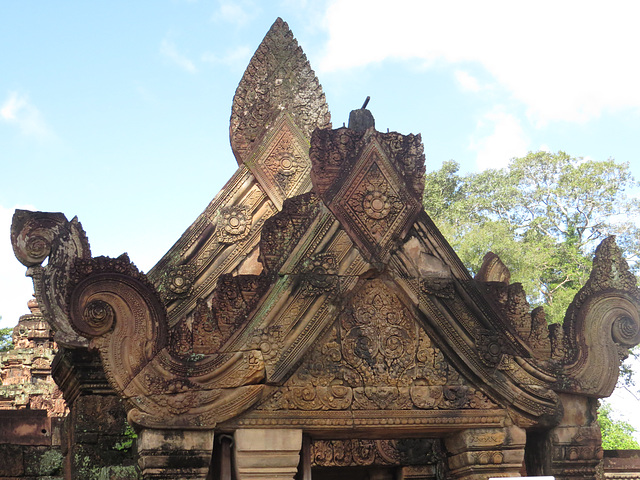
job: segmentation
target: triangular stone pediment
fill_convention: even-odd
[[[497,409],[498,405],[470,383],[448,360],[393,291],[394,283],[375,278],[359,281],[351,297],[338,317],[305,355],[300,366],[271,397],[258,406],[256,410],[318,411],[349,410],[440,410]]]
[[[434,478],[446,452],[449,468],[461,476],[469,466],[484,468],[513,461],[507,473],[521,472],[525,446],[542,450],[555,441],[554,455],[573,463],[574,444],[588,444],[584,454],[591,462],[601,450],[592,408],[596,398],[611,394],[622,355],[640,341],[640,292],[612,237],[597,248],[591,277],[570,306],[563,326],[547,326],[542,308],[531,310],[521,284],[511,284],[509,271],[496,255],[488,254],[478,275],[473,279],[423,207],[425,160],[420,136],[376,131],[371,113],[363,108],[355,113],[353,128],[330,129],[328,108],[316,76],[285,22],[276,20],[240,80],[231,111],[230,140],[239,168],[198,218],[146,276],[126,257],[91,257],[88,240],[79,222],[58,213],[16,211],[10,235],[17,258],[28,267],[44,317],[55,327],[61,348],[98,351],[104,376],[128,410],[128,420],[143,430],[208,431],[212,436],[244,429],[294,431],[310,435],[315,466],[426,465]],[[71,395],[80,395],[74,375],[59,374]],[[540,440],[538,432],[561,432]]]

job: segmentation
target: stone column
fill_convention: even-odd
[[[233,446],[235,463],[236,480],[293,480],[300,462],[300,452],[302,445],[302,431],[291,429],[239,429],[234,434],[234,442]]]
[[[485,480],[490,477],[519,477],[523,469],[524,457],[524,449],[526,441],[526,431],[516,426],[511,426],[504,428],[473,429],[462,431],[444,440],[449,456],[449,478],[453,479],[476,480]]]
[[[64,437],[62,441],[62,453],[65,457],[64,464],[65,480],[82,480],[102,478],[118,478],[139,479],[136,463],[133,433],[126,421],[126,412],[124,403],[109,385],[97,353],[83,348],[69,349],[60,348],[52,364],[52,375],[62,391],[70,411],[65,420]]]
[[[600,427],[597,421],[597,399],[567,394],[561,394],[560,398],[563,404],[564,410],[563,418],[559,425],[550,431],[551,449],[551,470],[550,474],[555,476],[557,480],[588,480],[596,478],[596,468],[603,456]]]
[[[143,428],[139,434],[138,439],[138,461],[144,479],[189,480],[206,479],[211,465],[213,450],[214,430],[165,430]]]

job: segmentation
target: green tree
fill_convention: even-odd
[[[0,352],[11,350],[13,347],[12,336],[13,328],[9,327],[4,328],[0,328]]]
[[[637,269],[640,252],[640,231],[633,220],[640,215],[640,202],[627,196],[629,190],[638,186],[631,176],[628,164],[617,164],[614,160],[596,161],[572,157],[564,153],[535,152],[521,158],[512,159],[507,168],[460,175],[458,163],[452,161],[444,162],[440,169],[427,174],[424,200],[425,208],[470,271],[477,272],[487,251],[494,251],[512,272],[512,282],[521,282],[533,306],[544,305],[547,318],[553,322],[562,321],[567,307],[579,289],[587,280],[591,267],[592,252],[599,242],[608,235],[615,234],[632,268]]]
[[[611,406],[607,403],[602,403],[598,411],[598,421],[600,425],[602,436],[602,449],[640,449],[640,444],[634,439],[635,428],[627,422],[623,420],[616,420],[611,417]]]

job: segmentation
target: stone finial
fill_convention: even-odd
[[[484,257],[481,267],[475,277],[475,281],[486,282],[496,282],[503,283],[508,286],[510,282],[510,271],[504,264],[499,257],[499,256],[492,252],[487,252]]]
[[[372,127],[375,128],[375,120],[372,114],[366,107],[370,100],[370,96],[367,96],[366,100],[361,108],[356,110],[352,110],[349,117],[348,128],[354,130],[358,132],[363,132]]]
[[[26,302],[31,314],[37,315],[41,314],[41,311],[38,302],[35,297]]]
[[[266,133],[270,131],[280,116],[285,112],[308,139],[316,128],[330,128],[330,116],[324,93],[304,53],[298,44],[286,22],[279,17],[268,32],[252,58],[239,84],[234,97],[230,122],[230,137],[231,145],[239,165],[244,163]]]

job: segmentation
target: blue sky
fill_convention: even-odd
[[[0,2],[0,231],[0,304],[1,326],[15,325],[33,290],[9,244],[10,217],[16,207],[65,213],[69,219],[77,214],[89,237],[94,255],[116,256],[126,251],[143,272],[149,270],[207,205],[237,167],[229,145],[228,129],[232,97],[249,59],[278,15],[287,21],[312,64],[326,93],[335,128],[341,126],[369,94],[378,129],[423,134],[428,171],[453,158],[466,172],[505,166],[510,158],[540,149],[563,150],[572,155],[630,163],[636,179],[640,177],[638,138],[640,131],[640,64],[638,60],[640,5],[635,2],[536,1],[532,2],[494,1],[346,0],[285,0],[277,1],[177,0],[82,2],[5,1]]]
[[[148,271],[204,208],[237,167],[228,140],[229,114],[234,91],[253,52],[277,16],[288,22],[316,72],[325,91],[335,128],[347,121],[349,110],[359,107],[368,94],[378,129],[423,134],[428,170],[436,169],[448,158],[460,162],[464,171],[504,166],[509,158],[539,149],[564,150],[573,155],[630,162],[636,177],[640,177],[637,140],[640,127],[640,71],[637,53],[640,35],[634,23],[640,8],[632,2],[590,3],[586,2],[440,2],[401,0],[393,2],[350,0],[328,1],[205,1],[159,0],[134,2],[1,2],[0,7],[0,159],[0,227],[4,232],[0,252],[3,274],[0,287],[2,326],[14,324],[25,309],[32,288],[8,246],[8,230],[13,209],[19,207],[77,215],[88,233],[94,255],[116,256],[125,251],[142,270]]]
[[[612,2],[604,9],[601,4],[580,2],[437,2],[402,0],[393,2],[349,0],[329,1],[194,1],[168,0],[140,2],[1,2],[0,69],[0,220],[6,240],[11,213],[18,206],[78,216],[89,236],[94,254],[116,256],[126,250],[141,269],[148,270],[199,214],[236,168],[227,137],[233,93],[253,52],[277,16],[287,21],[316,71],[327,97],[335,128],[342,125],[368,94],[378,129],[422,134],[429,171],[451,158],[459,162],[465,172],[506,165],[509,158],[537,149],[564,150],[575,156],[630,162],[636,177],[640,177],[637,142],[640,123],[640,69],[636,50],[640,36],[634,22],[639,9],[633,2]],[[3,274],[0,302],[2,325],[13,324],[25,309],[31,286],[4,241],[0,250]]]

